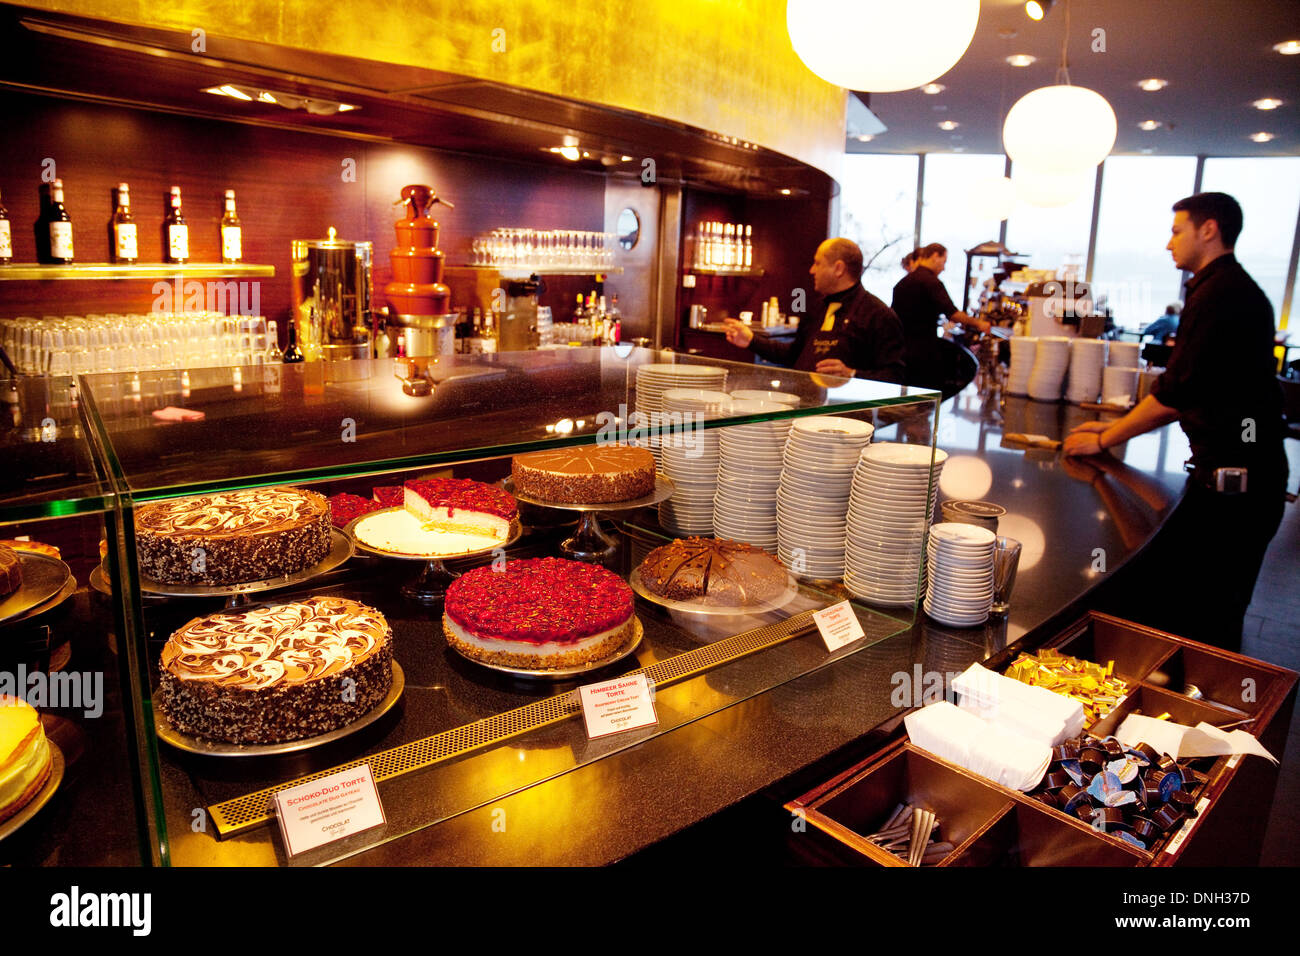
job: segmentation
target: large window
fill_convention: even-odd
[[[1167,304],[1181,299],[1182,272],[1175,267],[1166,246],[1169,241],[1173,202],[1190,194],[1195,180],[1196,159],[1192,157],[1116,156],[1105,161],[1093,276],[1094,297],[1105,296],[1119,326],[1139,331],[1164,313]]]
[[[839,234],[858,243],[868,264],[863,277],[864,286],[887,303],[891,301],[893,285],[904,275],[899,261],[913,248],[918,157],[914,155],[848,154],[845,158],[840,204]]]
[[[1009,249],[1023,255],[1018,261],[1028,261],[1030,268],[1052,270],[1058,274],[1068,267],[1074,267],[1080,279],[1084,276],[1090,234],[1095,181],[1091,179],[1088,184],[1071,203],[1057,207],[1037,207],[1018,201],[1009,217],[1006,243]],[[1013,167],[1012,180],[1017,179]]]
[[[921,245],[937,242],[946,246],[949,252],[948,264],[941,278],[955,304],[960,307],[963,300],[963,283],[966,264],[965,250],[987,241],[998,241],[1001,222],[973,209],[973,201],[987,195],[989,181],[1004,176],[1005,160],[1002,155],[960,154],[928,154],[925,159],[924,202],[921,226]],[[971,295],[972,302],[978,302],[978,288]],[[993,260],[979,260],[990,265]]]
[[[1211,158],[1206,160],[1202,181],[1202,191],[1220,191],[1234,196],[1243,208],[1243,228],[1235,249],[1235,255],[1272,302],[1276,322],[1280,317],[1300,201],[1300,157],[1278,157],[1274,158]]]

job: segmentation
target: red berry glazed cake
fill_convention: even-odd
[[[424,524],[437,529],[467,534],[479,534],[505,539],[518,515],[517,503],[511,495],[499,487],[467,479],[426,479],[406,481],[404,487],[404,507]]]
[[[635,628],[633,591],[618,575],[592,564],[547,557],[507,562],[502,571],[486,566],[466,572],[447,588],[443,626],[449,644],[469,658],[488,664],[538,670],[580,666],[609,657],[631,638]]]

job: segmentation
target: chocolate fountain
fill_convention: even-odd
[[[395,355],[399,339],[407,356],[435,355],[453,351],[455,314],[450,312],[450,289],[443,283],[444,255],[438,247],[439,223],[428,215],[429,207],[440,202],[452,209],[452,204],[440,198],[432,187],[425,185],[406,185],[401,192],[401,202],[406,208],[405,218],[395,223],[397,246],[391,253],[393,281],[385,286],[389,332],[390,350]]]

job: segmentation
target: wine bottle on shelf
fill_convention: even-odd
[[[11,225],[7,211],[0,196],[0,265],[6,265],[11,263],[13,255]]]
[[[137,228],[130,210],[129,184],[120,182],[117,189],[117,201],[110,225],[110,246],[113,262],[127,264],[136,263],[138,256]]]
[[[231,264],[240,262],[242,258],[242,233],[241,222],[236,212],[234,190],[225,190],[225,206],[224,213],[221,223],[221,235],[222,263]]]
[[[190,259],[188,236],[188,227],[183,216],[180,186],[171,186],[168,212],[163,223],[164,259],[167,263],[182,264]]]
[[[288,342],[282,356],[282,363],[287,364],[303,363],[305,357],[298,345],[297,338],[297,322],[291,317],[288,326]],[[314,321],[314,309],[313,311],[313,323]]]
[[[747,271],[752,269],[752,226],[747,224],[744,228],[743,253],[742,262],[743,268]]]
[[[63,185],[61,179],[55,179],[51,185],[49,204],[46,217],[46,231],[48,239],[48,263],[67,265],[74,261],[73,235],[71,218],[64,205]]]

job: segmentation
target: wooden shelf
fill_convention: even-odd
[[[182,265],[158,263],[115,264],[111,263],[86,263],[69,265],[18,265],[0,266],[0,281],[39,280],[98,280],[137,279],[268,278],[275,277],[275,267],[270,265],[207,263],[189,263]]]

